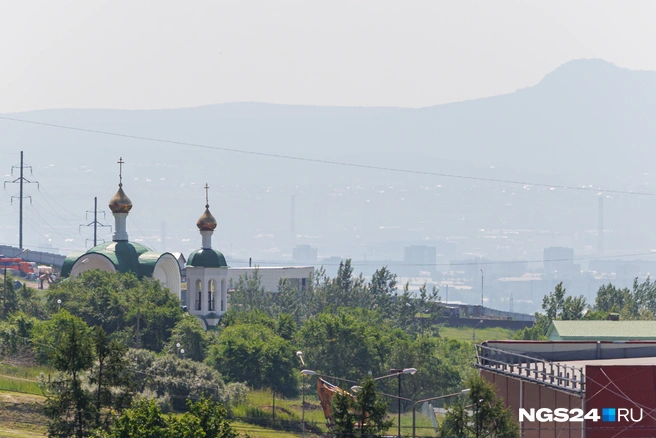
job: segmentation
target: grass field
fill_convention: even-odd
[[[41,373],[46,377],[55,373],[47,367],[34,367],[16,366],[0,363],[0,390],[38,395],[42,395],[38,380]]]
[[[242,421],[240,417],[251,417],[256,412],[255,416],[259,417],[271,418],[272,412],[272,395],[270,391],[253,391],[249,393],[247,406],[238,406],[233,409],[233,414]],[[309,430],[310,429],[326,432],[325,418],[314,388],[309,388],[306,393],[306,399],[305,420]],[[277,396],[275,401],[276,411],[276,419],[300,421],[302,416],[301,399],[281,399]],[[430,419],[421,413],[418,405],[416,420],[417,435],[426,436],[434,436],[434,430]],[[409,437],[412,433],[412,412],[410,407],[407,412],[403,412],[401,416],[401,427],[402,435]],[[396,435],[398,414],[390,413],[390,417],[394,423],[388,434]],[[281,431],[274,431],[277,435]]]
[[[492,328],[477,328],[475,332],[476,336],[476,341],[479,342],[486,340],[503,340],[512,339],[516,331],[508,329],[494,327]],[[440,337],[455,339],[463,341],[472,341],[473,328],[469,327],[440,327],[439,331]]]
[[[43,414],[42,409],[42,404],[45,398],[40,396],[21,394],[12,392],[0,391],[0,437],[14,438],[15,437],[41,437],[46,436],[46,418]]]

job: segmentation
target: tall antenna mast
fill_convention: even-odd
[[[30,184],[35,183],[39,189],[39,183],[36,181],[30,181],[24,177],[24,168],[30,168],[30,174],[32,174],[32,166],[24,166],[23,151],[20,151],[20,165],[14,165],[11,169],[11,174],[14,175],[14,169],[19,168],[20,170],[20,176],[16,179],[12,181],[5,181],[4,183],[5,189],[7,184],[19,184],[19,195],[10,197],[12,204],[14,198],[19,198],[19,249],[23,250],[23,198],[29,198],[32,204],[32,200],[31,196],[24,196],[24,184]]]

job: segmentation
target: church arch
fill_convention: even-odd
[[[198,311],[202,310],[202,282],[199,278],[196,282],[196,297],[194,309]]]
[[[227,307],[227,283],[225,278],[221,280],[221,290],[220,292],[221,312],[225,312]]]
[[[216,309],[216,282],[213,278],[208,281],[208,311],[215,311]]]

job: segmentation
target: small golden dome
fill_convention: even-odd
[[[198,219],[197,226],[200,231],[214,231],[217,226],[217,222],[213,215],[209,212],[209,205],[206,205],[205,213]]]
[[[122,185],[119,185],[119,189],[109,202],[109,207],[112,213],[128,213],[133,206],[132,202],[122,189]]]

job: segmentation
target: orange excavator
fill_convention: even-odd
[[[347,395],[354,400],[357,400],[356,396],[318,377],[317,382],[317,391],[321,406],[323,410],[326,421],[326,424],[330,431],[335,425],[335,421],[332,412],[332,399],[335,394],[342,394]],[[355,423],[356,428],[360,428],[360,422]]]

